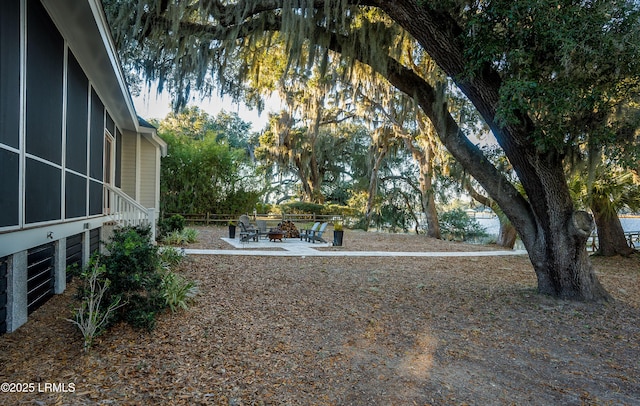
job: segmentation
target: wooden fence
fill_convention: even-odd
[[[274,225],[283,221],[290,221],[297,223],[330,222],[328,223],[343,222],[343,216],[339,215],[296,214],[259,214],[247,214],[253,221],[258,220],[265,220],[270,224]],[[162,218],[167,218],[172,216],[178,214],[185,218],[186,224],[197,225],[215,225],[220,226],[227,225],[230,221],[237,222],[240,215],[206,213],[202,214],[198,213],[165,213]]]

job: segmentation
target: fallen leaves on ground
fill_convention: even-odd
[[[0,336],[0,382],[47,383],[74,383],[75,392],[0,393],[1,404],[139,405],[154,404],[198,405],[307,404],[321,405],[420,404],[509,404],[528,405],[586,404],[640,404],[640,347],[640,254],[630,258],[593,259],[601,281],[617,300],[598,305],[561,301],[536,294],[536,279],[527,257],[424,258],[192,256],[183,264],[180,272],[199,283],[200,293],[195,304],[186,311],[161,314],[156,329],[149,334],[119,323],[97,340],[90,354],[82,353],[82,337],[66,319],[72,314],[74,285],[39,308],[17,332]],[[346,231],[345,250],[431,251],[475,250],[479,247],[428,239],[421,236]],[[200,228],[200,241],[191,247],[231,249],[220,240],[227,228]]]

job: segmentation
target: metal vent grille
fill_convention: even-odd
[[[27,260],[28,264],[27,273],[28,277],[27,284],[27,291],[28,313],[29,315],[47,301],[54,293],[54,265],[55,247],[53,243],[49,243],[29,250]]]
[[[66,264],[67,268],[76,266],[80,270],[82,266],[82,251],[83,247],[82,240],[82,234],[78,234],[73,236],[68,237],[66,241]],[[68,283],[72,278],[72,273],[67,273],[66,279]]]
[[[100,228],[97,228],[90,231],[90,254],[92,255],[95,253],[99,252],[100,246]]]

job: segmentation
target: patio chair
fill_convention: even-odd
[[[259,234],[258,230],[254,229],[255,228],[248,229],[244,223],[240,221],[238,223],[240,227],[241,231],[240,230],[239,237],[241,242],[247,242],[251,239],[255,240],[253,241],[258,241],[259,235]]]
[[[328,224],[327,222],[321,224],[320,228],[316,231],[312,232],[309,236],[309,240],[313,243],[315,243],[315,241],[319,241],[324,243],[328,242],[322,238],[322,236]]]
[[[301,229],[300,232],[300,238],[301,242],[304,238],[305,241],[309,241],[309,237],[311,234],[319,229],[321,223],[316,221],[310,229]]]
[[[259,238],[267,239],[268,235],[267,224],[266,220],[256,220],[257,229],[259,234]]]
[[[256,227],[250,223],[250,217],[245,214],[244,214],[239,217],[238,223],[242,223],[244,224],[246,229],[250,230],[254,229],[255,231]]]

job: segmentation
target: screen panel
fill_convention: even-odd
[[[0,149],[0,190],[3,192],[0,192],[0,227],[19,225],[19,154],[6,150]]]
[[[20,66],[20,0],[2,0],[0,4],[0,48],[2,56],[0,62],[0,142],[15,148],[19,148],[20,80],[19,72]]]
[[[104,115],[104,106],[96,92],[92,88],[91,95],[91,108],[90,141],[90,176],[95,179],[102,180],[103,178],[103,152],[105,132]]]
[[[103,204],[102,200],[103,196],[103,184],[94,181],[90,181],[89,194],[89,215],[97,215],[102,214]]]
[[[26,152],[61,165],[62,153],[62,121],[64,44],[63,39],[41,4],[39,0],[27,0],[27,49],[26,80]]]
[[[111,117],[111,116],[107,111],[106,118],[106,128],[109,132],[111,135],[115,137],[115,125],[114,121]]]
[[[25,217],[26,223],[33,223],[61,219],[61,170],[52,166],[27,157],[26,163],[25,208]]]
[[[65,189],[65,210],[66,218],[82,217],[86,215],[87,189],[87,179],[72,173],[66,172]]]
[[[73,54],[69,50],[68,64],[67,95],[66,157],[66,167],[83,174],[87,174],[87,169],[88,97],[88,79]]]

